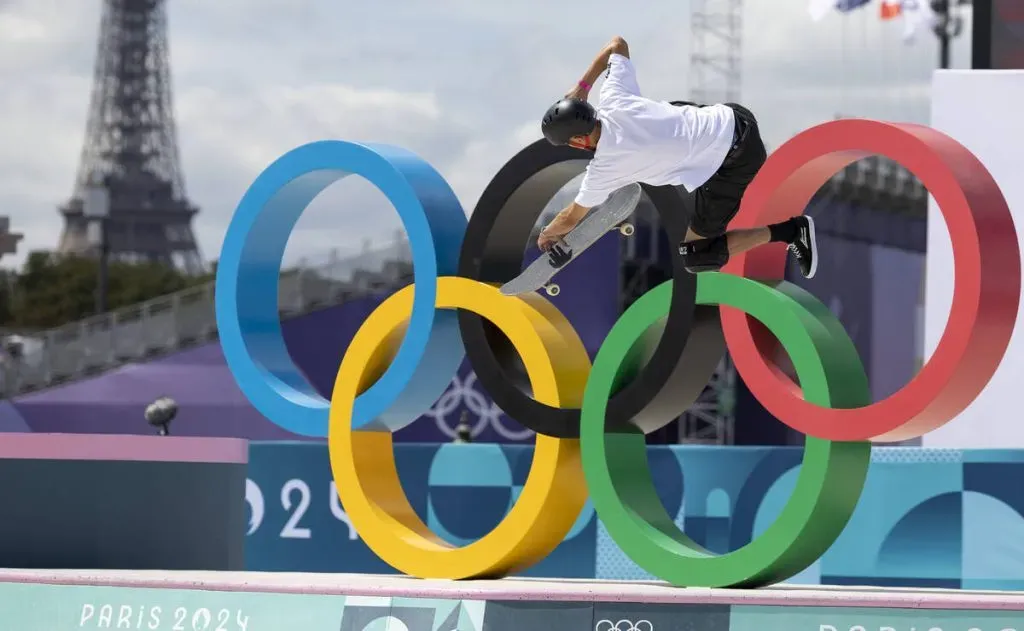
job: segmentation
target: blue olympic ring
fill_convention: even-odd
[[[365,178],[387,196],[404,224],[412,253],[415,291],[409,327],[393,361],[381,377],[355,400],[352,428],[395,432],[411,423],[444,391],[454,377],[465,354],[455,312],[435,310],[437,277],[457,274],[459,254],[468,221],[460,203],[445,179],[423,159],[400,147],[330,140],[305,144],[278,158],[255,179],[241,200],[227,230],[216,274],[215,311],[224,357],[241,390],[258,411],[275,424],[300,436],[327,437],[329,401],[315,391],[288,355],[282,334],[278,306],[279,275],[286,245],[297,220],[311,201],[328,186],[352,174]]]

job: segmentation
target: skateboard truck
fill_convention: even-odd
[[[563,239],[560,239],[552,245],[547,254],[552,266],[557,269],[562,267],[572,260],[573,253],[571,248],[567,245]]]

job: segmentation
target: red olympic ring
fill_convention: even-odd
[[[1006,351],[1017,315],[1021,288],[1021,261],[1016,231],[1008,205],[992,175],[970,151],[945,134],[921,125],[861,120],[841,120],[827,123],[803,132],[775,151],[746,190],[739,212],[731,227],[746,228],[782,221],[804,208],[831,176],[854,161],[876,153],[895,160],[915,174],[935,198],[951,236],[955,268],[953,300],[947,326],[931,358],[903,389],[871,405],[854,409],[829,409],[805,402],[796,386],[771,359],[778,345],[763,328],[735,309],[721,307],[723,332],[738,372],[752,393],[770,413],[794,429],[822,439],[852,441],[896,441],[918,437],[943,425],[965,409],[989,382]],[[771,244],[733,258],[722,271],[763,280],[782,280],[787,256],[781,244]]]

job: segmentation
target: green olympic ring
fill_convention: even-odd
[[[814,563],[834,542],[848,522],[862,494],[871,457],[871,443],[864,441],[838,442],[807,436],[804,455],[794,493],[774,523],[747,545],[721,556],[705,550],[677,528],[658,497],[647,465],[645,436],[637,430],[605,433],[605,412],[610,395],[642,355],[646,334],[668,315],[672,282],[665,282],[642,296],[616,322],[596,356],[585,390],[581,416],[581,445],[584,474],[597,515],[621,550],[644,570],[677,586],[732,587],[757,587],[788,579]],[[871,403],[867,377],[855,346],[835,316],[809,293],[786,281],[762,282],[725,273],[707,272],[698,274],[696,300],[699,310],[716,305],[738,309],[762,323],[778,340],[791,359],[806,401],[830,408],[858,408]]]

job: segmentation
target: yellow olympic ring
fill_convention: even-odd
[[[574,524],[589,496],[582,468],[579,439],[558,439],[538,434],[530,472],[518,500],[500,524],[481,539],[463,547],[454,547],[429,530],[408,502],[397,473],[390,430],[352,429],[353,401],[382,374],[400,344],[412,310],[414,287],[410,285],[388,298],[364,322],[350,344],[338,371],[330,403],[328,440],[331,465],[341,499],[351,521],[369,548],[388,564],[409,575],[456,579],[505,575],[524,569],[544,558],[559,545]],[[540,296],[506,297],[490,285],[461,277],[440,277],[437,284],[436,305],[437,309],[467,309],[491,321],[509,338],[522,359],[536,400],[552,406],[580,407],[591,364],[583,344],[565,316]]]

